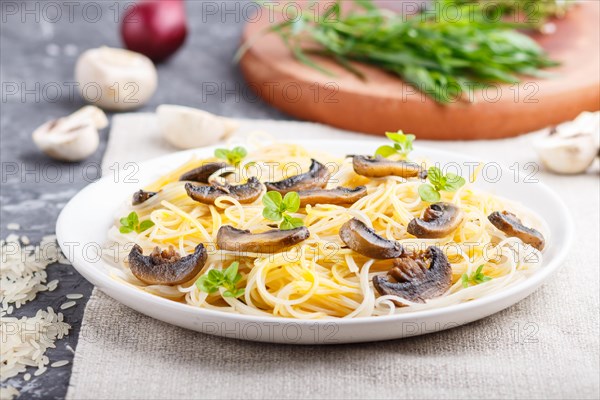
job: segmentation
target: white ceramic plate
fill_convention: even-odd
[[[311,344],[344,343],[387,340],[433,332],[458,326],[483,318],[506,308],[528,296],[559,268],[567,253],[573,234],[573,225],[566,207],[548,187],[540,183],[516,183],[513,171],[503,170],[500,179],[495,183],[478,180],[477,187],[522,203],[545,218],[550,235],[544,254],[543,267],[529,278],[498,293],[469,302],[437,309],[397,315],[342,320],[304,321],[281,318],[245,316],[198,308],[157,297],[115,280],[109,276],[106,262],[95,258],[100,246],[106,242],[107,232],[119,207],[137,190],[166,172],[185,162],[194,154],[205,157],[210,156],[215,148],[205,148],[168,155],[139,164],[139,169],[133,178],[140,182],[127,182],[123,173],[117,183],[114,176],[105,177],[82,190],[67,204],[58,218],[56,230],[59,244],[78,272],[109,296],[139,312],[168,323],[205,333],[248,340],[283,343]],[[380,143],[372,141],[297,141],[307,148],[339,154],[371,154]],[[418,147],[412,155],[426,157],[443,165],[453,163],[464,168],[475,160],[457,154]]]

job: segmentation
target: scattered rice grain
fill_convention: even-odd
[[[60,360],[62,361],[57,361],[51,364],[50,366],[54,368],[56,368],[64,366],[70,363],[69,362],[68,360]]]
[[[10,223],[6,226],[8,230],[20,230],[20,225],[17,223]]]
[[[76,305],[76,302],[74,301],[68,301],[70,302],[63,303],[60,307],[61,310],[64,310],[72,307]]]
[[[22,237],[20,243],[17,235],[11,234],[4,240],[0,240],[0,305],[0,380],[4,381],[21,373],[25,373],[24,379],[31,380],[31,374],[26,372],[26,367],[38,367],[33,375],[38,376],[46,371],[50,359],[44,354],[48,348],[56,348],[55,341],[67,335],[71,327],[63,321],[63,313],[55,313],[51,307],[36,312],[35,316],[18,318],[10,316],[14,309],[19,308],[24,304],[35,299],[37,292],[56,289],[59,280],[54,280],[46,284],[47,276],[46,267],[64,257],[55,241],[55,236],[45,236],[38,246],[27,245],[28,238]],[[8,385],[6,388],[0,388],[1,398],[12,398],[20,393]]]
[[[83,298],[83,294],[79,294],[73,293],[71,294],[67,294],[66,297],[68,299],[72,299],[74,300]]]
[[[0,399],[3,400],[11,400],[19,396],[20,392],[15,388],[11,386],[7,386],[5,387],[0,387]]]

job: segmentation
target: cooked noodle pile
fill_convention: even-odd
[[[441,239],[419,239],[407,233],[406,227],[413,218],[421,217],[429,204],[420,199],[417,189],[423,179],[392,177],[372,179],[357,175],[353,170],[351,160],[307,150],[297,145],[277,143],[251,151],[234,173],[225,178],[232,182],[245,182],[249,176],[256,176],[262,181],[277,181],[307,170],[313,157],[333,170],[327,188],[366,186],[369,194],[348,207],[324,204],[302,208],[292,216],[302,218],[310,233],[308,239],[284,251],[273,253],[253,253],[219,250],[216,245],[217,230],[224,224],[256,233],[271,229],[273,223],[262,216],[263,205],[260,196],[254,203],[242,205],[230,196],[220,197],[214,205],[201,204],[188,197],[179,176],[204,162],[221,161],[214,158],[194,159],[165,175],[143,190],[160,192],[138,206],[127,205],[115,218],[115,225],[109,230],[110,248],[118,248],[113,276],[142,290],[196,307],[243,314],[309,319],[339,317],[350,318],[403,313],[446,306],[479,298],[501,290],[528,277],[541,263],[541,252],[515,238],[507,236],[489,222],[487,216],[495,210],[513,210],[527,225],[539,227],[540,223],[533,214],[504,199],[476,190],[469,182],[454,193],[442,192],[442,201],[451,202],[463,209],[465,220],[449,237]],[[357,218],[385,238],[398,241],[404,248],[420,251],[434,244],[443,249],[452,266],[452,286],[445,294],[422,303],[415,303],[393,296],[380,296],[371,284],[373,276],[387,273],[392,265],[392,260],[375,260],[367,258],[346,247],[339,236],[340,227],[352,217]],[[147,285],[138,280],[129,269],[126,258],[132,243],[139,244],[147,255],[157,246],[163,249],[171,245],[181,254],[191,254],[199,243],[203,243],[208,250],[208,259],[202,270],[192,280],[176,286]],[[199,290],[194,281],[211,269],[225,270],[233,261],[238,261],[242,279],[237,285],[246,289],[240,298],[222,297],[223,290],[210,294]],[[141,233],[132,232],[124,234],[119,232],[119,218],[134,210],[141,220],[150,219],[155,225]],[[465,274],[471,275],[480,265],[484,266],[482,272],[491,279],[480,284],[464,287],[461,277]]]

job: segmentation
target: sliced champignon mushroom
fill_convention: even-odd
[[[147,192],[140,189],[140,190],[134,193],[132,199],[132,205],[138,205],[143,203],[149,199],[150,198],[156,195],[159,192]]]
[[[261,195],[263,186],[257,178],[251,177],[245,184],[237,185],[219,185],[215,184],[211,185],[195,185],[191,183],[185,183],[185,189],[189,197],[196,201],[206,204],[214,204],[217,198],[223,196],[231,196],[241,203],[246,204],[254,202]]]
[[[217,244],[220,249],[235,251],[243,251],[261,253],[267,253],[276,252],[294,245],[307,239],[310,235],[309,230],[305,227],[300,227],[288,230],[283,230],[275,229],[260,233],[252,233],[248,230],[241,230],[228,225],[223,225],[219,230],[217,234]]]
[[[292,191],[299,191],[325,187],[331,174],[326,166],[311,158],[311,163],[309,171],[277,182],[267,182],[265,185],[269,191],[276,191],[285,194]]]
[[[419,238],[441,238],[447,236],[459,227],[464,217],[462,210],[458,207],[451,203],[443,202],[438,202],[430,205],[425,211],[422,219],[418,218],[413,219],[407,226],[407,232]]]
[[[401,257],[394,260],[394,267],[385,275],[378,275],[373,278],[374,287],[380,295],[394,295],[412,302],[423,303],[428,299],[443,295],[451,286],[452,271],[450,263],[441,249],[435,246],[431,246],[421,253],[405,254]],[[399,306],[404,305],[394,302]]]
[[[138,245],[134,245],[128,257],[130,269],[134,276],[146,284],[177,285],[188,281],[196,276],[205,264],[207,257],[207,253],[202,243],[196,246],[194,253],[183,257],[178,254],[172,246],[167,249],[161,251],[157,246],[150,255],[144,257],[142,248]]]
[[[528,244],[541,251],[545,245],[545,240],[542,234],[535,229],[524,226],[519,218],[513,213],[506,211],[495,211],[488,216],[488,220],[497,228],[509,236],[516,237],[523,241],[524,243]]]
[[[358,253],[367,257],[377,259],[385,259],[396,258],[402,255],[403,251],[402,246],[398,242],[386,239],[376,234],[374,230],[368,227],[362,222],[356,218],[352,218],[343,225],[340,230],[339,235],[342,240],[349,248]]]
[[[312,189],[299,191],[298,194],[300,197],[300,206],[305,207],[306,205],[325,204],[345,205],[354,203],[363,197],[367,195],[367,190],[365,186],[359,186],[353,189],[341,187],[339,187],[330,190],[324,189]]]
[[[402,161],[394,161],[380,156],[374,157],[355,155],[352,157],[353,161],[353,169],[358,174],[367,177],[377,178],[389,176],[397,176],[405,178],[418,177],[423,179],[427,177],[427,171],[414,162]]]
[[[181,181],[190,181],[202,183],[209,183],[208,178],[213,174],[219,170],[228,167],[228,164],[221,162],[211,162],[213,163],[208,163],[196,168],[189,171],[181,175],[179,179]]]

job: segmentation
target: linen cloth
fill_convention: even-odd
[[[116,302],[96,289],[86,306],[67,399],[153,399],[224,398],[262,399],[321,398],[533,398],[599,398],[599,221],[600,193],[598,171],[579,176],[558,176],[540,172],[539,177],[557,191],[571,211],[576,224],[577,237],[564,266],[540,289],[521,302],[495,315],[461,327],[417,337],[386,342],[327,346],[296,346],[248,342],[212,336],[186,330],[144,316]],[[116,162],[139,161],[173,151],[159,136],[153,114],[115,115],[103,166],[107,167]],[[531,134],[514,139],[470,142],[418,142],[430,147],[461,152],[508,165],[535,161],[536,157],[531,147]],[[261,120],[241,120],[240,137],[258,129],[281,139],[310,138],[336,139],[373,138],[310,123]]]

